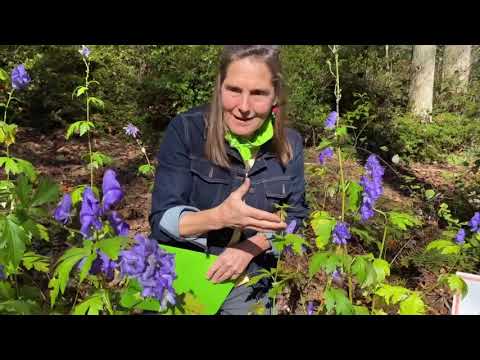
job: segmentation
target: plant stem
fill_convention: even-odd
[[[13,94],[15,90],[13,89],[8,93],[9,95],[5,108],[4,115],[4,123],[7,124],[7,113],[8,107],[13,96]],[[10,145],[7,140],[6,147],[6,156],[9,157],[9,147]],[[9,180],[9,174],[7,171],[7,180]]]
[[[137,144],[139,145],[142,153],[145,157],[151,173],[153,177],[155,176],[154,172],[151,166],[151,163],[144,147],[139,139],[136,139]]]
[[[10,102],[13,96],[14,90],[14,88],[12,91],[8,93],[9,95],[5,108],[4,115],[4,122],[7,123],[7,110]]]
[[[377,209],[373,208],[373,210],[383,215],[385,219],[385,223],[383,237],[380,250],[379,259],[382,259],[382,254],[385,246],[387,231],[387,227],[388,221],[387,214]]]
[[[340,147],[338,147],[337,150],[339,162],[340,176],[341,183],[342,197],[342,206],[341,219],[343,223],[345,216],[345,195],[346,197],[345,190],[345,181],[344,177],[343,166],[342,155]]]
[[[88,123],[90,120],[89,102],[88,89],[89,69],[89,65],[85,58],[83,58],[83,60],[86,66],[86,68],[85,87],[87,88],[86,93],[86,117]],[[88,141],[89,149],[90,179],[90,183],[92,189],[93,187],[93,176],[92,155],[92,148],[90,131],[88,131]]]

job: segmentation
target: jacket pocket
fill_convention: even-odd
[[[266,209],[271,212],[275,212],[279,209],[274,208],[274,204],[278,204],[281,205],[287,203],[291,195],[292,191],[291,182],[293,177],[289,176],[280,176],[273,178],[269,179],[264,182],[265,189]]]
[[[190,170],[193,178],[192,192],[190,197],[192,204],[202,210],[208,209],[218,205],[223,201],[227,193],[231,183],[231,178],[230,173],[204,159],[198,158],[192,158]]]

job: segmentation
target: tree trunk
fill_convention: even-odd
[[[433,92],[435,68],[436,45],[415,45],[413,49],[409,98],[409,107],[412,112],[424,120],[431,121],[431,115],[433,103]]]
[[[442,87],[456,93],[465,93],[468,88],[468,83],[470,74],[471,60],[472,45],[446,45],[445,48],[443,58],[442,81]]]

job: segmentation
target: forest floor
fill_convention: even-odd
[[[401,181],[390,171],[385,177],[384,194],[379,205],[382,209],[394,209],[411,211],[423,219],[423,226],[401,240],[389,239],[386,244],[387,260],[394,260],[390,279],[411,289],[422,291],[427,304],[429,314],[450,314],[452,296],[447,289],[435,286],[439,274],[448,270],[445,266],[428,266],[428,259],[422,262],[420,255],[428,242],[435,240],[441,231],[440,226],[424,199],[414,196],[399,185]],[[77,185],[89,183],[90,175],[81,157],[89,151],[85,139],[75,138],[65,141],[65,130],[58,130],[47,135],[30,128],[19,128],[17,136],[17,143],[11,147],[13,156],[28,160],[34,165],[40,174],[49,176],[59,183],[62,192],[70,191]],[[151,180],[139,175],[136,170],[145,160],[138,145],[121,133],[115,136],[109,135],[95,138],[93,144],[94,149],[110,156],[114,161],[110,167],[116,170],[120,182],[125,192],[125,198],[118,211],[130,225],[131,233],[141,233],[148,235],[150,231],[148,220],[151,203]],[[335,213],[339,201],[325,195],[328,191],[323,184],[333,184],[338,175],[338,169],[327,163],[325,173],[320,176],[315,173],[316,151],[307,148],[305,158],[306,164],[306,178],[309,201],[315,203],[315,207]],[[475,177],[463,165],[438,165],[410,164],[408,169],[409,175],[439,192],[454,192],[452,179],[459,176],[466,177]],[[320,299],[325,280],[318,276],[302,290],[300,295],[291,289],[285,293],[278,305],[281,312],[294,313],[303,313],[304,305],[299,303],[299,298],[303,298],[305,302]],[[358,181],[363,170],[362,164],[356,161],[347,160],[345,166],[346,177]],[[307,257],[292,257],[286,256],[286,265],[300,271],[308,271]],[[361,243],[356,242],[352,244],[352,253],[375,252],[375,248],[364,247]],[[101,188],[101,171],[95,174],[95,184]],[[59,253],[63,251],[64,247],[61,242],[55,244]],[[147,149],[147,154],[155,154],[157,149],[153,147]]]

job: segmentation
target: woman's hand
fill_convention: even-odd
[[[244,229],[251,229],[260,232],[275,232],[286,228],[286,224],[282,222],[279,216],[271,213],[248,206],[243,200],[243,198],[247,193],[250,187],[250,179],[246,177],[245,181],[238,189],[231,193],[227,199],[215,209],[222,228],[226,227]]]
[[[216,261],[207,272],[207,278],[214,283],[219,283],[231,279],[235,280],[243,273],[253,258],[253,255],[245,251],[235,247],[227,247],[221,254]]]
[[[264,235],[258,234],[246,240],[231,247],[227,247],[220,255],[215,262],[207,272],[207,278],[216,283],[222,282],[230,279],[235,280],[243,273],[253,258],[270,248],[270,244]]]

